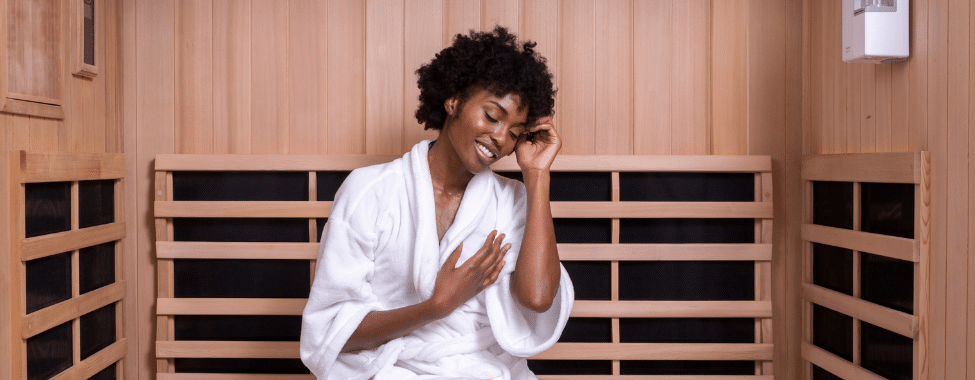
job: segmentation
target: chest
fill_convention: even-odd
[[[452,193],[435,189],[434,188],[435,211],[438,239],[440,242],[447,231],[453,223],[463,198],[463,192],[457,193]]]

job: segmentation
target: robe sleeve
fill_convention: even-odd
[[[527,196],[523,183],[505,181],[501,192],[510,196],[509,201],[504,203],[506,197],[502,197],[500,204],[508,203],[509,207],[499,207],[498,218],[498,230],[507,234],[512,245],[505,258],[506,263],[496,283],[485,289],[485,302],[488,316],[493,334],[501,347],[510,354],[521,357],[530,357],[545,351],[557,342],[567,321],[574,302],[574,290],[570,279],[564,268],[560,265],[560,283],[551,307],[543,313],[538,313],[521,305],[511,291],[511,276],[520,250],[526,222]]]
[[[354,171],[338,191],[321,239],[315,276],[308,300],[303,312],[300,340],[300,355],[303,362],[318,378],[326,379],[340,352],[351,335],[369,312],[380,309],[380,304],[370,285],[374,271],[374,252],[376,245],[376,217],[378,210],[376,203],[369,199],[361,199],[369,196],[370,178]]]

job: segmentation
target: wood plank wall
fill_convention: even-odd
[[[931,379],[952,379],[975,378],[975,264],[970,236],[975,235],[975,187],[971,184],[975,176],[975,134],[969,133],[975,122],[970,112],[975,103],[974,61],[971,54],[975,45],[975,9],[968,0],[911,0],[911,57],[906,63],[882,65],[842,63],[840,56],[842,28],[838,1],[804,0],[803,83],[803,145],[803,153],[895,152],[929,150],[932,156],[931,253],[931,323],[929,362]]]
[[[123,129],[121,108],[123,104],[121,80],[120,27],[122,23],[121,2],[117,0],[102,0],[99,4],[99,19],[104,29],[96,43],[96,50],[99,74],[91,79],[72,76],[70,72],[72,65],[67,64],[70,54],[69,17],[63,17],[60,34],[62,67],[61,77],[64,120],[57,120],[0,113],[0,188],[9,189],[8,151],[20,150],[49,153],[123,153]],[[0,358],[1,363],[10,363],[8,345],[11,339],[10,307],[4,297],[0,302]],[[9,228],[0,228],[0,261],[9,263],[8,254],[10,241]],[[0,293],[7,294],[9,284],[6,272],[10,268],[0,265]],[[6,220],[10,214],[9,197],[5,195],[0,201],[0,216]],[[137,263],[133,257],[122,260],[125,273],[133,273]],[[125,324],[123,334],[127,337],[135,336],[135,325]],[[136,366],[126,364],[126,378],[135,378]],[[136,345],[130,343],[128,357],[136,358]],[[129,288],[128,299],[135,299],[136,291],[134,286]],[[127,305],[126,315],[134,316],[135,308],[133,302],[130,309]],[[7,380],[10,373],[0,369],[0,379]],[[66,15],[69,3],[63,0],[63,8]],[[134,209],[126,206],[125,210],[135,216]]]
[[[775,172],[775,218],[783,220],[799,211],[798,189],[802,104],[802,0],[775,2],[756,0],[199,0],[122,0],[121,46],[123,71],[124,149],[130,164],[128,203],[137,214],[131,216],[130,251],[138,254],[140,380],[153,378],[155,267],[152,248],[153,157],[158,153],[400,154],[419,140],[437,136],[421,128],[412,116],[416,106],[415,69],[450,41],[455,33],[503,24],[523,37],[535,40],[554,73],[558,89],[556,122],[565,139],[564,154],[771,154]],[[785,281],[799,275],[798,250],[798,225],[775,229],[775,255],[772,263],[774,311],[775,369],[778,378],[796,378],[798,371],[798,331],[798,284]]]

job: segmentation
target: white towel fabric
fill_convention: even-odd
[[[427,158],[430,141],[423,141],[402,157],[389,163],[358,169],[352,172],[339,189],[322,236],[314,282],[303,315],[300,350],[303,362],[320,379],[493,379],[514,380],[535,379],[524,358],[545,351],[558,340],[573,305],[573,288],[565,269],[561,268],[560,286],[551,308],[542,314],[521,306],[510,292],[510,282],[524,233],[527,201],[524,184],[486,171],[475,175],[468,185],[454,220],[442,241],[438,241],[433,191]],[[344,354],[339,352],[367,313],[377,310],[389,310],[419,303],[432,295],[437,274],[445,260],[461,242],[465,244],[457,266],[462,264],[482,247],[489,233],[494,229],[506,234],[504,241],[512,245],[505,258],[506,264],[496,282],[448,316],[374,349]]]

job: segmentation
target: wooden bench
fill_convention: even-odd
[[[773,350],[770,272],[772,253],[772,184],[771,161],[768,156],[559,156],[552,168],[554,176],[559,173],[598,173],[599,178],[607,178],[609,193],[602,201],[552,201],[553,216],[557,219],[608,221],[608,240],[601,243],[559,243],[559,252],[564,263],[581,262],[609,266],[609,295],[602,300],[576,300],[572,318],[606,322],[610,333],[603,342],[561,342],[532,360],[602,361],[608,370],[602,374],[539,375],[544,379],[631,379],[656,377],[625,374],[627,361],[749,361],[749,374],[688,376],[680,379],[771,379]],[[154,208],[158,280],[156,355],[160,380],[191,379],[223,379],[230,375],[174,373],[177,358],[239,358],[298,359],[298,341],[177,340],[175,318],[182,316],[248,316],[257,315],[300,316],[306,299],[299,298],[196,298],[176,297],[174,285],[178,280],[174,268],[180,260],[196,259],[223,260],[308,260],[307,276],[312,279],[322,221],[329,216],[331,201],[318,198],[319,176],[390,161],[398,156],[200,155],[158,155],[155,164],[156,201]],[[753,290],[753,299],[729,300],[620,300],[620,268],[635,262],[742,262],[755,273],[738,285]],[[174,178],[185,172],[291,172],[307,180],[308,199],[296,201],[199,201],[174,199]],[[738,173],[745,176],[749,186],[737,190],[751,192],[747,201],[720,202],[704,201],[627,201],[627,182],[636,173]],[[307,224],[307,242],[232,242],[174,241],[174,223],[186,218],[281,218]],[[621,321],[644,319],[744,319],[753,325],[754,339],[733,343],[636,343],[620,332]],[[625,231],[628,220],[648,220],[735,219],[747,222],[749,236],[746,243],[621,243],[621,222]],[[493,166],[496,172],[518,172],[514,157],[508,157]],[[233,375],[257,379],[311,379],[312,375]],[[574,279],[578,291],[583,284]],[[621,201],[621,177],[624,196]]]

